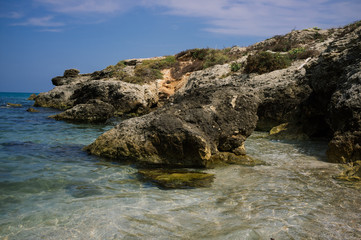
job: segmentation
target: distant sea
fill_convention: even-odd
[[[233,165],[205,171],[215,174],[216,178],[211,188],[172,190],[163,190],[149,183],[140,181],[137,176],[137,170],[134,166],[89,155],[81,149],[92,142],[104,132],[114,126],[105,125],[74,124],[47,118],[60,111],[47,108],[36,108],[41,112],[33,113],[25,111],[34,104],[27,99],[31,93],[0,93],[0,239],[193,239],[361,239],[361,192],[359,184],[337,181],[332,177],[340,172],[341,166],[325,162],[325,150],[328,143],[310,141],[296,142],[271,141],[266,138],[266,133],[255,132],[246,142],[247,151],[251,156],[266,161],[265,165],[250,167]],[[8,107],[7,103],[21,104],[21,107]]]

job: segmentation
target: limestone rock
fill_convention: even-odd
[[[74,106],[74,99],[72,99],[72,97],[75,91],[76,90],[82,86],[78,84],[71,84],[67,85],[57,86],[48,92],[40,93],[35,99],[34,107],[46,107],[64,110],[68,109]]]
[[[62,120],[74,122],[82,122],[93,123],[104,122],[113,116],[115,109],[111,104],[105,103],[100,100],[91,100],[85,104],[79,104],[70,109],[67,110],[59,114],[51,116],[50,117],[58,120]]]
[[[336,132],[333,138],[329,143],[329,147],[327,151],[327,154],[329,161],[337,163],[345,163],[350,162],[357,161],[361,159],[361,131],[356,131],[352,132]]]
[[[81,72],[77,69],[67,69],[69,70],[65,70],[63,76],[66,77],[74,77],[79,76],[77,75]]]
[[[67,76],[58,76],[53,78],[52,80],[52,84],[55,86],[60,86],[64,85],[75,84],[85,82],[91,79],[91,75],[83,74],[85,75],[72,75],[67,74]]]
[[[157,89],[155,84],[150,84],[140,85],[128,83],[120,81],[112,80],[92,80],[85,83],[75,90],[71,98],[74,99],[74,104],[82,104],[86,103],[90,100],[94,99],[98,99],[104,102],[112,105],[115,109],[117,114],[121,115],[121,114],[133,112],[133,113],[142,114],[149,112],[152,107],[157,104],[158,98],[158,94]]]
[[[227,87],[220,89],[215,88],[203,89],[196,89],[175,99],[173,105],[169,104],[156,111],[141,117],[126,120],[102,135],[93,143],[85,149],[96,155],[119,159],[126,157],[134,159],[139,162],[150,164],[190,167],[205,167],[212,155],[217,154],[219,150],[239,153],[239,147],[243,146],[245,140],[252,132],[255,127],[257,120],[256,112],[259,100],[253,93],[251,89],[243,89],[235,87]]]

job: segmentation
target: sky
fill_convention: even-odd
[[[328,28],[343,26],[361,19],[361,0],[0,0],[0,92],[44,92],[52,89],[51,78],[63,75],[65,69],[76,68],[82,73],[90,73],[104,68],[125,59],[172,55],[187,49],[198,48],[220,48],[235,46],[247,46],[273,36],[311,27]]]

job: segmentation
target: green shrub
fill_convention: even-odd
[[[247,59],[247,63],[244,71],[247,73],[257,73],[261,74],[288,67],[291,63],[291,61],[288,56],[289,55],[282,55],[278,53],[263,52],[259,52],[254,55],[249,55]]]
[[[241,68],[241,63],[239,63],[233,62],[230,66],[230,68],[232,72],[236,72],[240,70]]]
[[[224,51],[217,50],[211,49],[213,50],[209,50],[207,55],[206,55],[204,59],[203,68],[205,69],[212,66],[219,64],[224,64],[230,61],[230,57],[223,52]]]
[[[160,59],[156,59],[144,60],[141,65],[145,65],[149,67],[149,68],[161,70],[168,68],[169,68],[173,67],[176,63],[176,57],[174,56],[167,56],[164,58]]]
[[[230,51],[231,48],[227,48],[219,50],[218,49],[214,49],[206,48],[202,49],[196,48],[197,49],[192,49],[180,52],[175,56],[177,60],[187,61],[191,60],[193,61],[197,61],[197,66],[200,60],[201,61],[203,66],[203,69],[219,64],[224,64],[231,61],[236,59],[237,57],[238,56],[233,56]]]
[[[309,48],[305,48],[301,47],[302,48],[295,48],[290,50],[289,52],[289,56],[291,60],[301,59],[305,59],[309,57],[314,57],[318,55],[320,53],[316,50],[310,49]]]
[[[148,83],[157,79],[161,79],[164,77],[163,76],[159,69],[151,68],[149,65],[145,64],[141,64],[137,66],[136,66],[134,70],[134,76],[130,76],[128,75],[121,79],[122,81],[131,83],[142,84]]]

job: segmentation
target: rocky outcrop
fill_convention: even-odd
[[[69,85],[65,85],[57,86],[48,92],[40,93],[35,99],[34,107],[46,107],[64,110],[68,109],[74,106],[75,101],[72,97],[75,91],[76,90],[80,88],[82,86],[79,84],[67,84]]]
[[[101,112],[109,118],[118,115],[129,113],[142,114],[147,113],[158,103],[158,95],[156,83],[143,85],[132,84],[116,80],[112,78],[110,79],[92,80],[90,76],[78,76],[74,78],[65,78],[71,82],[58,86],[48,92],[40,93],[35,99],[34,106],[41,107],[47,107],[65,110],[75,107],[80,104],[86,104],[87,108],[95,102],[90,100],[99,100],[105,103],[112,105],[112,108],[107,107]],[[65,114],[55,118],[56,119],[63,119],[63,116],[67,116],[66,120],[71,122],[71,118],[76,121],[89,119],[90,122],[94,122],[90,116],[84,118],[84,105],[82,105]],[[90,108],[94,109],[100,105],[96,104]],[[104,112],[105,110],[109,110],[109,112]],[[80,116],[76,116],[79,112]],[[98,117],[93,118],[98,120]]]
[[[225,87],[221,89],[213,88],[195,89],[177,97],[173,104],[169,104],[158,110],[144,116],[127,120],[122,122],[114,128],[100,136],[96,141],[85,149],[92,154],[107,157],[121,159],[125,157],[131,158],[141,163],[161,165],[166,165],[188,167],[206,167],[212,156],[220,152],[227,152],[237,156],[245,155],[244,142],[254,129],[257,121],[257,109],[259,101],[251,89],[244,89],[236,87]]]
[[[147,114],[143,116],[123,121],[113,129],[105,133],[86,149],[93,154],[117,159],[130,158],[140,163],[178,166],[207,167],[218,162],[245,162],[251,166],[255,161],[245,157],[244,141],[254,129],[268,131],[272,129],[274,138],[301,139],[322,137],[330,140],[328,155],[331,162],[355,162],[360,159],[361,105],[361,26],[359,21],[344,28],[327,30],[321,30],[317,28],[294,31],[283,36],[277,36],[247,48],[229,48],[231,55],[207,49],[196,49],[185,51],[174,58],[132,59],[119,62],[118,64],[92,74],[81,74],[76,70],[67,70],[62,77],[53,78],[53,82],[56,87],[47,93],[39,94],[35,99],[35,105],[69,110],[53,117],[59,119],[76,121],[101,122],[111,117],[130,113],[137,116]],[[265,57],[281,58],[288,57],[290,61],[285,68],[262,74],[246,74],[245,67],[251,62],[248,57],[266,51]],[[143,81],[141,73],[153,72],[163,75],[163,79]],[[226,64],[215,65],[217,58],[230,57]],[[205,56],[211,52],[213,57],[208,56],[207,61],[215,61],[211,64],[205,64]],[[178,61],[174,66],[166,61]],[[155,68],[163,63],[166,68]],[[156,59],[164,59],[157,63]]]
[[[111,104],[102,101],[97,99],[95,100],[91,100],[84,104],[79,104],[70,109],[67,110],[59,114],[51,116],[50,117],[58,120],[62,120],[75,122],[98,123],[105,122],[114,115],[115,109]]]
[[[28,98],[27,100],[35,100],[36,96],[36,94],[31,94]]]
[[[74,99],[74,105],[83,104],[93,99],[98,99],[113,106],[117,114],[121,115],[125,113],[131,113],[141,114],[148,113],[152,107],[156,105],[158,101],[158,94],[156,84],[150,84],[140,85],[114,80],[92,80],[82,85],[82,86],[75,90],[71,98]]]
[[[80,71],[76,69],[67,69],[69,70],[65,70],[63,76],[58,76],[53,78],[52,81],[53,85],[58,86],[66,85],[70,84],[74,84],[83,82],[89,80],[90,78],[89,74],[85,74],[79,75]]]
[[[303,116],[308,125],[317,126],[320,132],[317,134],[322,136],[329,135],[333,138],[330,142],[329,146],[328,155],[329,160],[333,162],[347,162],[361,160],[361,138],[360,138],[361,124],[361,28],[360,24],[356,24],[351,32],[348,28],[343,29],[346,32],[332,42],[324,53],[307,68],[307,74],[312,93],[308,102],[302,108]]]

